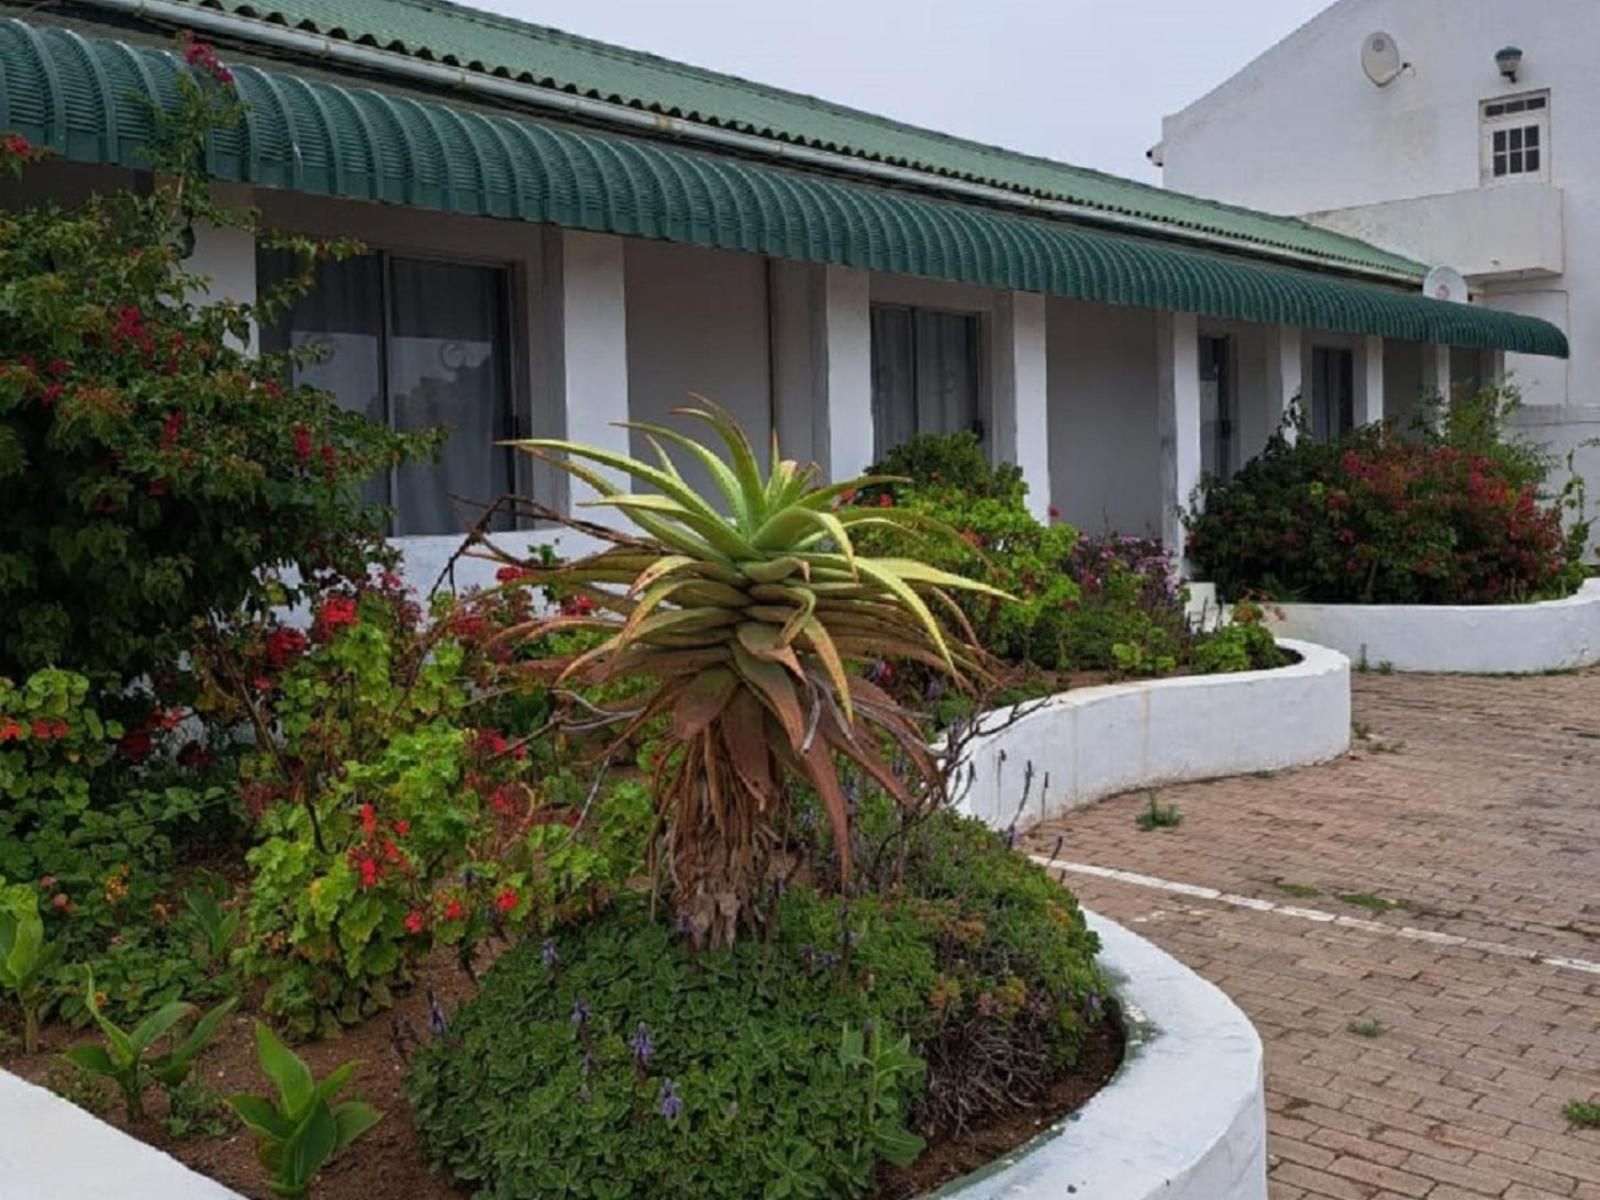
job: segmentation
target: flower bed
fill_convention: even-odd
[[[1359,668],[1408,672],[1519,674],[1576,669],[1600,663],[1600,580],[1588,580],[1575,595],[1556,600],[1510,605],[1408,605],[1286,604],[1267,606],[1269,624],[1277,634],[1340,650]]]

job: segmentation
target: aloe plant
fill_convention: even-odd
[[[258,1138],[258,1158],[270,1174],[267,1187],[276,1195],[292,1199],[305,1196],[319,1170],[332,1157],[379,1121],[382,1115],[366,1103],[356,1100],[334,1103],[360,1064],[353,1060],[340,1065],[318,1084],[304,1061],[281,1042],[265,1024],[256,1023],[258,1062],[275,1089],[276,1098],[237,1094],[227,1100],[240,1119]]]
[[[32,889],[20,884],[6,885],[0,879],[0,987],[13,993],[21,1012],[23,1049],[30,1054],[37,1050],[39,1021],[47,996],[44,976],[59,954],[60,944],[46,941],[36,895]]]
[[[227,999],[201,1016],[183,1039],[171,1047],[166,1054],[147,1059],[147,1053],[161,1037],[170,1034],[179,1023],[197,1011],[195,1005],[177,1000],[161,1006],[127,1032],[103,1015],[92,972],[85,968],[84,1005],[105,1038],[105,1044],[88,1044],[66,1051],[66,1057],[78,1066],[112,1079],[121,1091],[130,1121],[143,1119],[143,1092],[152,1080],[173,1088],[183,1083],[200,1051],[211,1041],[222,1021],[238,1003],[237,996]]]
[[[596,648],[558,663],[563,677],[595,683],[632,673],[655,678],[657,686],[628,732],[665,715],[678,752],[664,755],[656,786],[677,911],[698,940],[724,946],[758,916],[753,901],[768,872],[791,777],[812,785],[829,817],[842,880],[850,876],[849,804],[834,758],[838,754],[906,804],[911,790],[884,754],[885,737],[916,775],[936,780],[938,769],[913,718],[851,666],[888,658],[915,659],[963,682],[976,664],[974,649],[950,635],[935,609],[960,614],[942,589],[1002,592],[909,559],[862,556],[851,533],[875,526],[906,530],[912,520],[889,508],[852,505],[861,488],[895,479],[870,477],[821,485],[818,467],[782,460],[774,437],[770,469],[763,473],[746,434],[724,410],[698,397],[676,414],[707,424],[721,438],[724,453],[661,424],[629,423],[651,445],[659,465],[584,444],[540,438],[513,443],[585,482],[600,495],[587,504],[615,508],[644,536],[609,534],[610,548],[566,565],[524,564],[522,586],[552,586],[586,598],[588,611],[541,618],[512,632],[533,639],[558,629],[593,628],[609,634]],[[713,480],[721,505],[695,491],[672,461],[668,444],[701,465]],[[653,491],[627,494],[598,467],[621,473]]]

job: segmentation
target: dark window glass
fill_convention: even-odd
[[[512,489],[511,452],[492,443],[512,434],[506,272],[499,268],[371,255],[318,265],[316,284],[281,321],[261,333],[264,350],[317,347],[321,357],[293,369],[294,381],[330,391],[342,406],[363,413],[370,419],[404,431],[445,424],[452,431],[437,464],[419,464],[367,483],[367,498],[395,509],[391,532],[398,535],[457,534],[477,516],[470,502],[489,503]],[[263,287],[285,278],[294,267],[290,256],[263,251],[258,269]],[[457,513],[450,496],[470,503]]]
[[[871,340],[875,453],[879,455],[919,434],[945,434],[969,428],[982,434],[979,421],[980,385],[980,324],[976,316],[887,305],[873,305],[871,312]]]

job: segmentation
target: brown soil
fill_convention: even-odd
[[[870,1200],[903,1200],[928,1194],[947,1182],[977,1170],[1030,1141],[1060,1119],[1078,1110],[1112,1078],[1124,1059],[1125,1033],[1120,1019],[1110,1016],[1085,1041],[1080,1060],[1073,1072],[1056,1083],[1044,1103],[931,1145],[910,1167],[880,1170],[880,1184]]]
[[[420,982],[390,1011],[334,1039],[296,1047],[318,1078],[349,1058],[363,1062],[345,1096],[360,1096],[385,1114],[382,1121],[323,1171],[315,1187],[315,1200],[464,1200],[472,1194],[430,1171],[422,1159],[403,1085],[405,1063],[396,1042],[408,1043],[412,1032],[428,1039],[426,985],[431,982],[446,1012],[471,994],[472,984],[455,965],[453,956],[441,954],[426,962]],[[225,1110],[219,1122],[230,1131],[224,1136],[172,1137],[162,1124],[167,1102],[159,1087],[146,1092],[147,1120],[130,1126],[111,1086],[69,1089],[74,1075],[59,1055],[71,1045],[94,1040],[87,1032],[56,1024],[44,1030],[39,1054],[0,1054],[0,1065],[25,1078],[69,1093],[69,1098],[144,1141],[161,1148],[195,1170],[254,1200],[271,1200],[254,1153],[254,1141]],[[1122,1059],[1123,1037],[1120,1024],[1110,1020],[1087,1041],[1078,1068],[1054,1087],[1046,1103],[932,1146],[910,1168],[886,1170],[873,1200],[897,1200],[926,1193],[1022,1145],[1060,1117],[1077,1109],[1109,1080]],[[252,1016],[234,1014],[196,1065],[192,1080],[222,1097],[237,1092],[268,1093],[269,1087],[256,1066]]]

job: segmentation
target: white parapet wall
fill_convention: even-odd
[[[1271,670],[1158,679],[1077,689],[1011,711],[986,714],[965,754],[971,781],[961,797],[961,809],[996,828],[1023,827],[1107,796],[1141,788],[1311,764],[1335,758],[1349,750],[1351,732],[1349,658],[1319,645],[1280,638],[1280,645],[1300,656],[1297,663]]]
[[[939,1200],[1263,1200],[1268,1196],[1262,1045],[1249,1020],[1220,990],[1147,941],[1095,913],[1085,913],[1102,942],[1101,964],[1116,984],[1129,1026],[1129,1050],[1119,1073],[1087,1105],[1018,1150],[933,1194]]]
[[[1337,649],[1357,664],[1375,669],[1414,672],[1485,674],[1520,674],[1575,669],[1600,663],[1600,580],[1588,580],[1576,594],[1561,600],[1511,605],[1455,606],[1322,604],[1268,604],[1268,618],[1276,634]]]
[[[0,1197],[12,1200],[244,1200],[238,1194],[180,1164],[170,1156],[139,1141],[45,1089],[0,1070],[0,1178]]]

